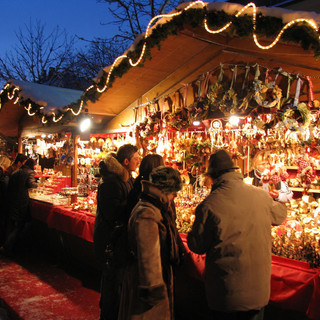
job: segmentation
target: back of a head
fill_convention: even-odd
[[[23,155],[25,154],[18,153],[14,161],[14,164],[17,164],[19,162],[23,163],[26,159],[27,161],[27,156]]]
[[[142,178],[140,179],[149,180],[149,176],[152,170],[157,167],[162,166],[164,166],[164,161],[161,155],[155,154],[149,154],[143,158],[140,165],[139,170],[139,176]]]
[[[24,165],[28,167],[33,170],[34,170],[35,162],[33,159],[29,158],[28,158],[25,163]]]
[[[180,191],[182,187],[182,182],[181,177],[179,171],[171,167],[165,166],[160,166],[158,167],[153,169],[151,173],[150,174],[150,181],[165,194],[174,193]]]
[[[118,149],[117,154],[117,159],[122,165],[125,159],[131,160],[132,156],[138,151],[138,148],[136,146],[129,144],[125,144]]]
[[[235,166],[230,156],[226,150],[222,149],[220,149],[210,156],[209,163],[208,171],[207,173],[211,178],[215,179],[224,173],[228,172],[233,171],[239,167]]]

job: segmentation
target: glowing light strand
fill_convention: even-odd
[[[10,95],[9,91],[7,95],[7,96],[9,100],[12,100],[14,98],[15,94],[15,92],[20,90],[20,88],[16,87],[13,89],[12,95]]]
[[[31,114],[31,110],[32,106],[30,102],[28,105],[28,107],[24,107],[27,111],[29,116],[32,116],[36,114],[36,112],[32,113]]]
[[[53,113],[53,117],[52,121],[56,123],[62,119],[63,117],[63,113],[58,119],[54,118],[56,117],[55,113]]]
[[[277,44],[281,37],[284,31],[290,27],[294,24],[303,22],[306,23],[318,33],[318,27],[316,23],[312,20],[306,19],[296,19],[291,21],[284,26],[279,33],[275,39],[270,45],[264,46],[259,43],[256,33],[256,13],[257,9],[255,4],[252,2],[250,2],[239,11],[235,16],[238,17],[246,10],[251,6],[253,10],[252,16],[253,22],[253,38],[255,45],[261,49],[266,50],[270,49]],[[196,1],[191,3],[185,8],[183,10],[172,13],[167,14],[163,14],[153,17],[149,22],[146,29],[144,37],[145,41],[149,36],[149,32],[154,22],[159,19],[164,17],[168,18],[172,18],[179,15],[193,7],[199,4],[204,8],[206,4],[202,1]],[[115,59],[108,73],[106,81],[104,87],[100,89],[96,87],[97,92],[102,93],[107,90],[113,70],[123,59],[128,58],[128,55],[121,55]],[[209,28],[207,23],[207,19],[205,16],[204,21],[204,27],[206,31],[212,34],[217,34],[222,32],[228,29],[232,25],[232,21],[228,22],[226,25],[219,29],[213,30]],[[141,62],[144,56],[146,48],[146,41],[143,45],[140,55],[136,62],[133,62],[131,58],[129,58],[129,62],[132,67],[138,66]],[[81,100],[78,112],[75,112],[72,108],[68,108],[65,110],[69,110],[74,114],[72,115],[78,116],[81,112],[84,104],[84,100]],[[13,91],[11,97],[8,92],[8,97],[11,101],[14,97],[15,91],[20,89],[16,87]],[[63,113],[58,119],[55,119],[55,115],[53,112],[53,121],[56,122],[60,121],[64,115]],[[48,122],[44,115],[41,120],[43,124]],[[30,114],[31,106],[26,109],[29,115],[33,115],[36,113]],[[0,93],[2,95],[3,90],[7,89],[9,85],[8,83]],[[91,86],[86,89],[85,93],[94,87],[95,86]],[[18,103],[18,99],[14,102],[14,103]],[[0,101],[0,110],[1,108],[1,99]]]
[[[253,11],[253,17],[252,15],[253,23],[253,39],[257,47],[258,47],[263,50],[267,50],[270,49],[277,44],[285,30],[292,26],[293,24],[305,22],[306,23],[317,32],[318,32],[318,27],[314,21],[312,20],[301,18],[293,20],[289,22],[281,29],[279,33],[271,44],[264,46],[259,43],[256,33],[255,34],[256,28],[256,14],[257,10],[256,5],[252,2],[250,3],[249,3],[238,12],[235,16],[238,17],[246,10],[250,7],[252,7]],[[207,19],[205,17],[204,22],[204,26],[206,31],[212,34],[215,34],[220,33],[224,31],[231,26],[232,22],[228,22],[225,26],[217,30],[212,30],[208,27],[207,23]],[[319,38],[320,40],[320,35]]]
[[[250,2],[239,11],[235,16],[238,17],[245,11],[252,6],[253,12],[253,17],[252,15],[253,23],[253,39],[256,45],[261,49],[269,49],[273,47],[279,40],[284,31],[290,27],[295,23],[304,22],[308,24],[316,31],[318,31],[318,27],[313,20],[305,19],[296,19],[291,21],[285,25],[279,33],[275,40],[268,46],[264,46],[260,44],[255,33],[256,29],[256,13],[257,9],[255,4],[252,2]],[[159,19],[164,17],[171,18],[179,15],[196,5],[199,4],[203,7],[206,5],[203,1],[195,1],[182,10],[174,13],[166,14],[162,14],[154,17],[150,20],[148,24],[145,32],[144,39],[148,39],[150,29],[154,22]],[[127,58],[127,55],[123,55],[116,58],[109,71],[108,74],[105,85],[102,89],[96,88],[99,93],[103,93],[108,87],[111,75],[115,66],[117,65],[118,61]],[[207,18],[204,18],[204,27],[206,31],[212,34],[220,33],[231,27],[232,21],[228,22],[225,26],[217,30],[212,30],[208,27],[207,22]],[[137,61],[134,63],[130,57],[129,61],[130,65],[134,67],[138,65],[142,61],[146,48],[146,41],[143,45],[141,53]]]

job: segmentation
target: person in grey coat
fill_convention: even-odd
[[[198,254],[206,254],[205,273],[205,285],[207,302],[215,320],[244,319],[256,320],[263,319],[264,308],[268,303],[270,295],[271,260],[271,226],[281,224],[286,218],[287,210],[285,205],[276,201],[264,190],[244,183],[242,174],[235,171],[235,167],[231,158],[225,150],[219,150],[210,157],[209,163],[208,174],[213,180],[212,190],[205,200],[196,208],[196,216],[192,229],[188,234],[187,241],[190,250]]]

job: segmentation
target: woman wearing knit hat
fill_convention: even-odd
[[[179,190],[181,190],[182,184],[179,172],[171,167],[161,166],[152,170],[150,177],[150,181],[142,181],[142,194],[140,200],[132,211],[128,226],[128,234],[133,256],[133,263],[127,268],[123,285],[120,309],[119,315],[119,319],[164,319],[169,320],[174,318],[173,307],[173,274],[175,266],[179,264],[179,249],[176,241],[177,237],[177,232],[170,205]]]

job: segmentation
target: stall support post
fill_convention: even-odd
[[[79,135],[77,135],[73,134],[73,149],[74,155],[73,153],[74,163],[71,169],[71,186],[73,187],[77,187],[77,182],[78,164],[78,150],[77,146],[79,138]],[[77,194],[71,196],[71,203],[73,203],[77,201]]]
[[[21,134],[18,138],[18,153],[23,153],[23,147]]]
[[[23,153],[23,149],[22,130],[22,128],[19,120],[18,127],[18,153]]]

